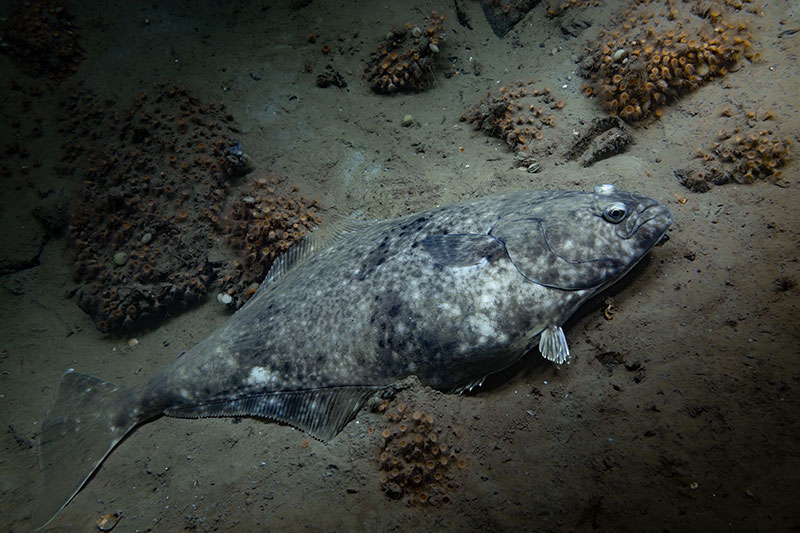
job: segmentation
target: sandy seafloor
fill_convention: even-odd
[[[278,171],[322,199],[325,213],[368,218],[388,217],[491,193],[526,188],[587,189],[604,182],[652,196],[671,208],[675,221],[668,237],[614,294],[615,318],[604,319],[602,300],[586,307],[565,331],[574,359],[559,369],[533,353],[471,395],[448,395],[418,386],[403,392],[403,402],[435,414],[440,424],[460,429],[455,445],[468,466],[455,473],[451,505],[411,506],[385,498],[378,483],[378,435],[382,417],[364,410],[329,444],[311,440],[299,430],[255,419],[159,419],[140,427],[118,447],[51,527],[56,531],[93,531],[101,514],[123,511],[117,531],[400,531],[411,530],[796,531],[800,526],[800,426],[800,330],[798,326],[800,185],[797,160],[785,167],[786,189],[767,183],[719,186],[704,194],[690,193],[673,176],[703,139],[713,139],[721,107],[730,102],[774,109],[797,151],[800,32],[778,38],[779,30],[800,26],[797,8],[791,1],[764,3],[764,17],[752,19],[761,58],[669,106],[661,120],[638,129],[631,150],[587,168],[551,158],[537,175],[518,170],[504,142],[481,135],[457,118],[488,89],[513,79],[535,77],[567,102],[559,120],[576,124],[603,113],[581,94],[575,58],[616,7],[607,5],[580,12],[577,17],[593,24],[577,38],[566,38],[540,5],[502,40],[493,35],[476,2],[463,2],[474,30],[457,24],[452,2],[317,2],[296,11],[284,2],[162,2],[110,7],[104,2],[73,3],[87,56],[74,80],[123,102],[157,81],[182,81],[208,100],[224,102],[243,126],[242,142],[258,168]],[[35,440],[60,373],[70,367],[124,385],[138,384],[229,317],[214,300],[135,337],[104,336],[65,294],[72,285],[65,237],[44,244],[36,267],[3,276],[0,303],[0,400],[3,433],[0,463],[0,531],[26,531],[39,481]],[[387,97],[373,94],[359,76],[378,39],[392,26],[419,20],[433,9],[447,16],[447,35],[436,84],[425,92]],[[42,231],[32,216],[41,188],[76,190],[76,184],[52,174],[47,162],[57,160],[58,137],[50,130],[34,152],[45,164],[32,172],[34,187],[23,187],[20,175],[2,179],[2,254],[36,254]],[[328,63],[345,76],[348,89],[315,87],[314,78]],[[443,75],[450,68],[469,70],[470,60],[481,62],[481,75]],[[0,55],[1,71],[28,80],[7,57]],[[417,121],[411,128],[400,125],[407,112]],[[318,52],[322,42],[331,42],[332,54]],[[306,42],[309,31],[321,35],[316,44]],[[304,73],[305,62],[314,64],[315,74]],[[3,122],[3,137],[14,134]]]

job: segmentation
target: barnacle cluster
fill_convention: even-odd
[[[410,505],[448,505],[451,501],[451,495],[456,487],[453,477],[453,470],[466,468],[466,460],[459,458],[452,446],[445,441],[446,432],[435,425],[433,416],[420,411],[413,411],[403,403],[398,403],[394,409],[390,409],[389,402],[384,400],[377,410],[383,412],[389,424],[380,434],[380,453],[381,483],[384,494],[393,499],[404,499]]]
[[[26,72],[33,76],[45,75],[52,80],[59,82],[76,72],[80,63],[84,57],[84,52],[78,41],[78,29],[69,10],[53,0],[26,0],[15,5],[2,27],[0,41],[0,49],[17,61]]]
[[[527,83],[521,80],[502,86],[496,91],[490,91],[465,113],[461,115],[460,120],[468,122],[477,130],[481,130],[487,135],[503,139],[513,149],[525,153],[533,153],[535,145],[545,138],[545,129],[554,127],[557,123],[555,113],[564,108],[564,101],[556,97],[548,87],[542,89],[527,87],[535,82],[531,78]]]
[[[775,120],[775,114],[766,110],[753,110],[734,112],[728,106],[719,113],[730,121],[731,125],[720,130],[717,134],[717,138],[708,149],[697,148],[693,157],[700,161],[702,168],[698,170],[686,171],[679,175],[683,184],[695,191],[708,190],[710,184],[718,185],[731,182],[740,183],[752,183],[757,180],[767,180],[779,185],[786,185],[780,170],[791,157],[790,153],[791,139],[780,136],[775,126],[771,122]]]
[[[316,211],[318,207],[316,200],[305,198],[297,194],[297,187],[287,185],[286,181],[273,174],[256,176],[234,196],[233,201],[224,218],[224,233],[237,256],[231,272],[222,275],[220,279],[221,289],[233,297],[236,307],[243,305],[255,292],[275,258],[296,242],[306,237],[308,232],[322,222]]]
[[[413,25],[406,23],[403,27],[390,31],[383,42],[379,43],[376,51],[371,54],[371,58],[364,70],[362,77],[369,83],[372,90],[377,93],[392,93],[406,91],[420,91],[429,86],[434,74],[435,56],[439,53],[441,42],[445,39],[444,24],[445,17],[437,15],[434,11],[425,21],[424,25]]]
[[[199,302],[218,275],[219,266],[209,260],[209,252],[215,248],[221,221],[223,203],[239,160],[230,153],[237,127],[232,116],[226,113],[223,105],[200,102],[181,85],[166,84],[155,86],[153,92],[141,92],[128,107],[120,107],[110,100],[102,100],[89,90],[75,89],[65,104],[59,132],[66,140],[62,148],[62,161],[57,170],[63,174],[81,176],[83,188],[74,207],[69,231],[75,248],[74,274],[78,304],[94,321],[98,329],[105,332],[139,328]]]
[[[659,6],[648,0],[634,0],[631,7],[623,10],[617,17],[614,29],[600,31],[598,40],[590,45],[581,64],[582,72],[588,80],[583,87],[584,95],[597,97],[602,107],[608,112],[629,122],[637,121],[649,116],[660,116],[664,105],[737,68],[740,58],[754,59],[758,54],[752,50],[750,28],[744,20],[735,21],[729,16],[733,9],[728,3],[703,0],[691,3],[680,0],[668,0]]]

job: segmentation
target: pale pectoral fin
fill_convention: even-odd
[[[563,331],[561,327],[556,325],[551,325],[540,333],[539,349],[542,356],[548,360],[560,365],[568,361],[570,355],[566,339]]]

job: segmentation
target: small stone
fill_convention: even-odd
[[[120,251],[114,254],[113,259],[114,263],[118,266],[122,266],[127,262],[128,258],[128,254],[125,252]]]
[[[226,306],[232,304],[233,300],[232,296],[226,293],[219,293],[217,296],[217,300],[222,304]]]
[[[146,244],[150,243],[153,237],[152,233],[148,232],[147,232],[142,235],[140,241],[142,244]]]
[[[613,61],[618,61],[625,57],[628,51],[624,48],[619,48],[621,49],[616,50],[612,57]]]
[[[407,127],[411,126],[413,123],[413,115],[409,114],[405,114],[402,121],[402,126]]]
[[[429,46],[430,51],[433,53],[438,53],[440,50],[437,44],[433,43],[430,43]]]

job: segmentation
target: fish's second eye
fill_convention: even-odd
[[[625,204],[618,202],[610,204],[605,208],[603,215],[606,220],[610,222],[615,224],[621,222],[625,218],[627,214],[627,210]]]

